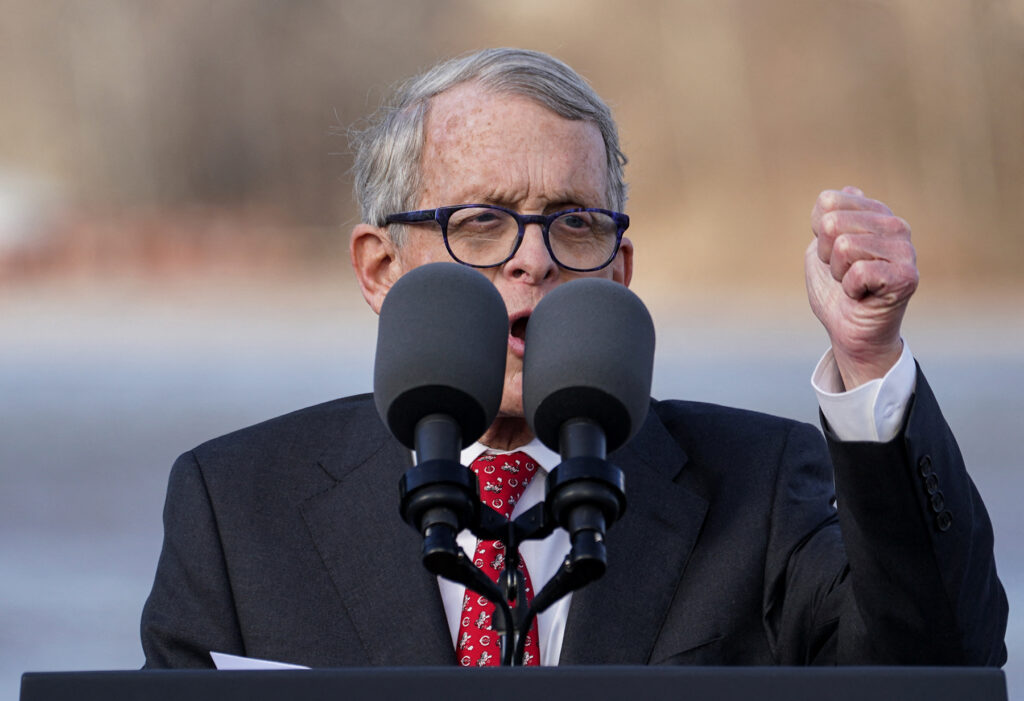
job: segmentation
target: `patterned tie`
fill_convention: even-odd
[[[526,453],[517,452],[506,455],[483,454],[469,466],[478,476],[482,501],[506,517],[510,517],[525,488],[537,472],[537,465]],[[456,653],[462,666],[498,666],[501,658],[499,636],[492,628],[491,621],[495,608],[494,604],[469,589],[465,592]],[[499,540],[478,541],[473,557],[475,565],[496,582],[504,566],[504,546]],[[539,650],[536,618],[527,633],[523,665],[539,665]],[[532,583],[524,562],[520,559],[519,566],[525,578],[526,602],[530,602],[533,597]]]

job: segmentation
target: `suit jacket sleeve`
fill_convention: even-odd
[[[824,427],[834,467],[839,522],[848,565],[813,603],[796,596],[798,604],[781,606],[774,620],[780,636],[801,636],[806,643],[807,662],[835,662],[850,664],[1001,665],[1007,660],[1004,639],[1008,608],[1006,598],[995,571],[992,528],[981,498],[967,473],[959,449],[922,374],[918,371],[916,390],[903,432],[888,443],[840,442]],[[786,585],[799,590],[796,579],[821,557],[829,529],[816,530],[795,549],[787,564]]]
[[[193,453],[185,453],[175,463],[171,472],[164,512],[165,537],[153,588],[142,614],[141,633],[147,668],[213,667],[209,651],[243,654],[243,648],[217,523],[202,472]],[[210,646],[197,647],[197,641],[206,641]]]

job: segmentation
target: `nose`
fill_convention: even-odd
[[[504,274],[525,283],[537,284],[558,276],[558,266],[552,258],[544,242],[541,225],[533,223],[526,225],[522,242],[515,254],[503,267]]]

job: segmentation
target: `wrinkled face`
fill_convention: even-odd
[[[473,83],[457,86],[433,98],[425,126],[425,140],[421,165],[421,194],[417,209],[469,203],[495,204],[526,214],[546,214],[574,207],[610,207],[606,199],[606,152],[599,128],[590,122],[567,120],[524,96],[495,94]],[[561,270],[549,256],[539,225],[529,225],[517,254],[502,266],[478,270],[492,281],[504,299],[510,319],[505,380],[500,416],[522,416],[522,374],[525,330],[531,312],[543,296],[562,283],[580,277],[605,277],[628,285],[632,270],[632,245],[625,237],[617,257],[607,268],[589,274]],[[395,255],[402,272],[432,261],[451,261],[437,226],[408,226],[406,242]]]

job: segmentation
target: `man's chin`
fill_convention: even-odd
[[[520,367],[519,371],[511,375],[506,375],[498,416],[504,418],[525,418],[522,395],[522,373]]]
[[[524,416],[521,386],[521,372],[510,375],[506,375],[504,389],[497,417],[481,439],[482,443],[491,447],[501,449],[515,449],[531,441],[532,435]]]
[[[519,398],[514,402],[505,403],[504,398],[498,412],[497,418],[516,419],[525,419],[525,416],[521,398]]]

